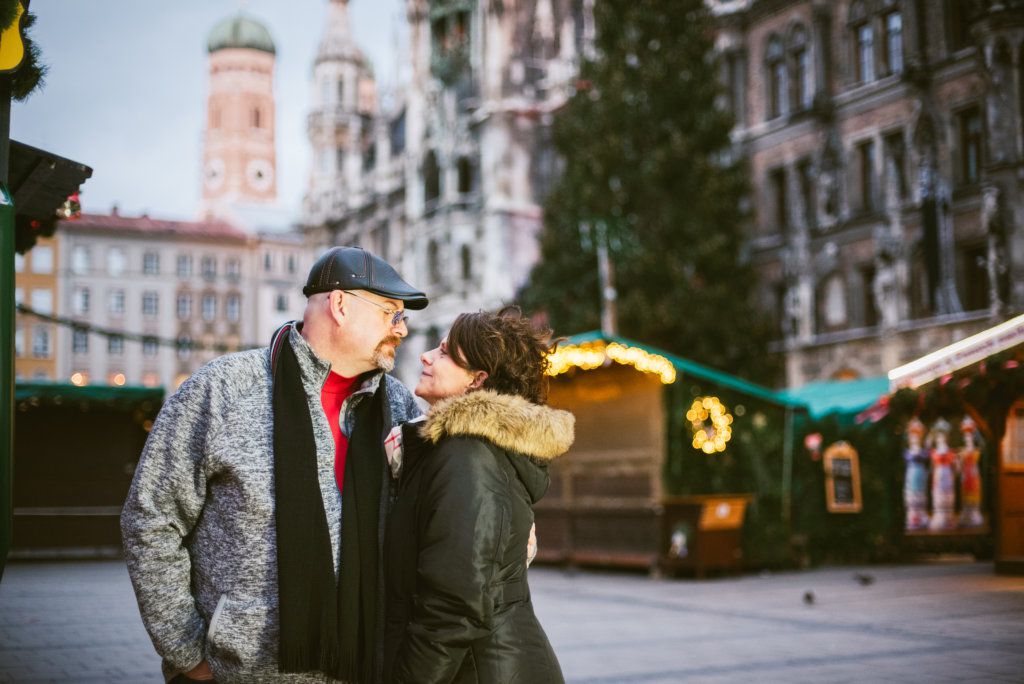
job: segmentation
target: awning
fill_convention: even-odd
[[[903,388],[915,388],[955,371],[979,362],[995,354],[1024,344],[1024,314],[996,326],[928,354],[916,360],[892,370],[888,374],[890,392]]]
[[[810,383],[798,388],[782,390],[780,394],[807,405],[810,418],[817,419],[834,412],[845,413],[857,413],[874,404],[877,400],[888,392],[889,382],[886,376],[844,381],[826,381]]]
[[[58,383],[20,383],[15,384],[15,404],[20,411],[39,406],[80,405],[84,404],[93,407],[106,407],[124,409],[133,409],[148,403],[158,408],[164,401],[164,388],[156,387],[90,385],[82,386]]]

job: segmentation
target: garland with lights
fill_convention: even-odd
[[[686,415],[693,431],[692,447],[708,454],[723,452],[732,436],[733,415],[729,414],[717,396],[705,396],[694,400]]]
[[[602,340],[574,345],[561,346],[548,355],[547,375],[556,376],[575,368],[586,370],[595,369],[611,361],[624,365],[629,365],[642,372],[658,375],[663,384],[671,384],[676,380],[677,372],[672,363],[665,357],[648,352],[638,347],[631,347],[615,342],[607,344]]]

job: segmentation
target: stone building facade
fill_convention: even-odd
[[[1024,199],[1019,182],[1024,175],[1024,2],[870,0],[735,0],[710,3],[718,16],[717,40],[726,94],[723,103],[735,113],[734,143],[749,161],[752,190],[751,255],[761,279],[761,306],[775,313],[781,334],[777,349],[786,354],[786,384],[877,375],[1024,310]]]
[[[345,0],[331,0],[327,27],[314,68],[316,86],[308,130],[316,159],[324,161],[314,165],[304,222],[315,244],[360,244],[382,255],[432,298],[430,307],[410,318],[410,335],[399,354],[398,375],[408,382],[418,377],[418,353],[435,346],[458,312],[495,308],[514,299],[538,256],[537,235],[541,226],[541,204],[558,166],[549,141],[553,113],[566,101],[579,58],[592,39],[592,0],[525,0],[497,3],[486,0],[408,0],[410,82],[387,107],[377,108],[364,58],[355,49]],[[364,96],[335,101],[318,93],[360,93]],[[324,122],[328,120],[335,133],[324,135]]]
[[[45,314],[54,314],[59,295],[58,265],[61,259],[58,242],[55,238],[42,237],[38,239],[35,247],[24,254],[15,254],[15,302]],[[58,326],[45,320],[15,312],[15,378],[20,381],[53,381],[57,376],[57,349]]]

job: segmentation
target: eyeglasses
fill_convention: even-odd
[[[403,322],[408,320],[404,310],[397,310],[384,306],[364,297],[358,295],[351,291],[345,290],[345,294],[361,300],[374,306],[382,310],[390,316],[390,326],[396,326]]]

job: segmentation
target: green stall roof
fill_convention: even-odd
[[[121,408],[134,408],[142,404],[151,403],[158,407],[163,403],[164,389],[160,387],[155,388],[136,386],[117,386],[95,385],[78,386],[70,384],[37,382],[20,383],[15,384],[15,404],[20,405],[26,403],[30,406],[44,405],[79,404],[84,403],[95,406],[103,406]]]
[[[889,392],[889,382],[886,376],[845,381],[827,381],[810,383],[798,388],[782,390],[780,394],[806,405],[811,418],[817,419],[834,412],[846,414],[858,413],[872,405],[882,396]]]

